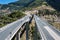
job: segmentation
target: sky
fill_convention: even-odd
[[[0,4],[8,4],[8,3],[17,1],[19,0],[0,0]]]

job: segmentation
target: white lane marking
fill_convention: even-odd
[[[47,37],[46,39],[45,35],[39,25],[37,23],[38,27],[38,28],[42,38],[42,40],[47,40]]]
[[[51,36],[56,40],[60,40],[60,36],[55,33],[52,29],[47,26],[43,27],[48,31]]]
[[[44,21],[39,18],[36,18],[41,21],[41,23],[44,23],[42,24],[47,25],[45,22],[43,22]]]

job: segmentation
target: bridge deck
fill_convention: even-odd
[[[16,21],[9,25],[8,24],[9,28],[8,26],[4,31],[0,32],[0,40],[11,40],[11,39],[15,34],[21,27],[25,22],[29,21],[29,17],[27,16],[26,16],[25,17]]]
[[[41,35],[43,38],[43,40],[60,40],[60,32],[59,31],[55,29],[50,25],[46,22],[40,19],[38,16],[34,15],[35,20],[39,31]]]

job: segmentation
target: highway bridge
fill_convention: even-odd
[[[20,33],[22,33],[21,30],[22,26],[25,26],[26,28],[26,40],[29,40],[28,35],[28,29],[29,25],[33,18],[34,18],[35,24],[37,28],[39,33],[40,33],[41,39],[39,40],[60,40],[60,31],[59,31],[56,29],[46,21],[43,20],[39,17],[35,15],[30,16],[32,17],[28,16],[26,16],[14,22],[7,25],[3,28],[2,29],[1,31],[0,29],[0,40],[12,40],[15,36],[16,40],[20,40],[20,38],[22,34]]]

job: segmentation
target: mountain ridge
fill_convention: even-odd
[[[58,2],[55,0],[52,1],[52,0],[50,0],[48,1],[48,0],[19,0],[15,2],[11,2],[12,3],[4,4],[4,5],[0,4],[0,10],[5,10],[5,9],[10,8],[8,10],[13,11],[13,10],[21,10],[21,9],[24,9],[26,7],[27,8],[29,7],[29,8],[32,8],[36,6],[41,6],[42,3],[43,3],[43,1],[47,2],[50,5],[52,6],[53,4],[51,4],[51,2],[55,3],[53,8],[57,7],[58,9],[60,9],[60,5],[58,5],[58,4],[60,1]],[[56,5],[55,4],[56,4]],[[58,6],[58,7],[57,7]]]
[[[26,7],[27,6],[32,2],[36,0],[20,0],[18,1],[6,4],[2,5],[4,4],[0,4],[1,8],[0,9],[5,9],[9,7],[9,9],[18,9],[20,7]],[[19,7],[18,8],[18,6],[19,6]]]

